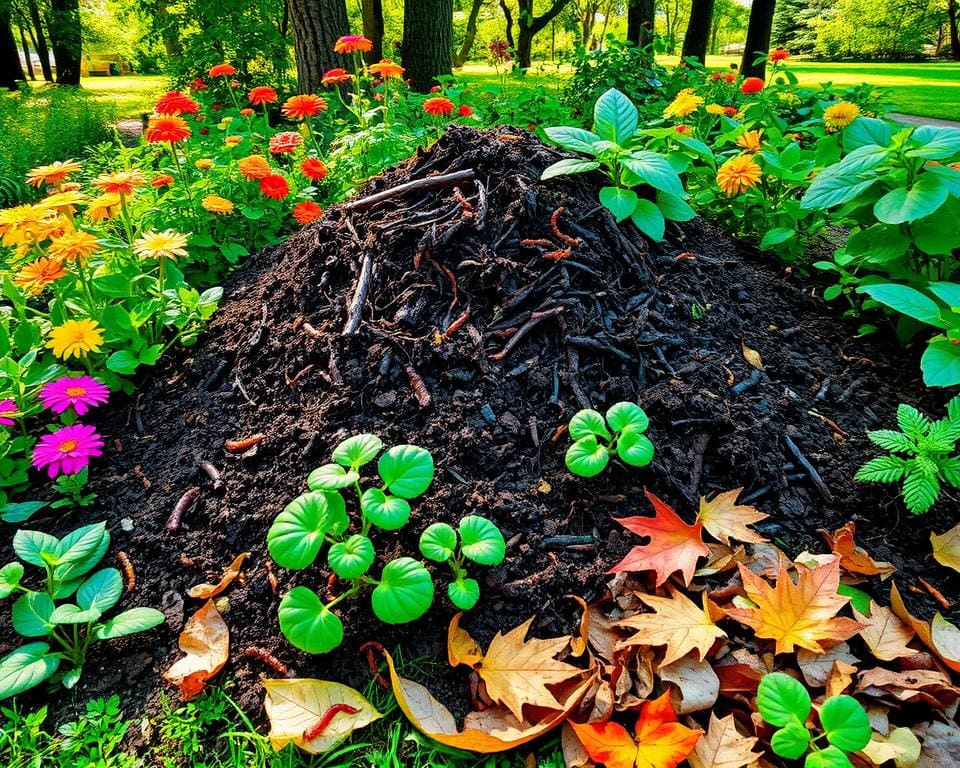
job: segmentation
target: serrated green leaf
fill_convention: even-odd
[[[868,439],[872,442],[885,450],[910,454],[915,454],[917,449],[915,440],[902,433],[895,430],[884,429],[871,431],[867,433]]]
[[[869,461],[856,472],[855,479],[862,482],[892,483],[901,480],[906,470],[906,460],[899,457],[887,456],[880,456]]]
[[[904,501],[909,511],[914,514],[921,514],[927,512],[934,503],[939,493],[939,483],[936,478],[931,476],[920,470],[908,472],[904,480],[903,487],[903,495]]]

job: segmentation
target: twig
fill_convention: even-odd
[[[564,343],[578,348],[607,353],[614,355],[629,362],[633,362],[635,358],[628,353],[610,344],[605,343],[591,337],[577,336],[565,336]]]
[[[460,171],[418,179],[395,186],[353,201],[349,201],[341,206],[341,210],[353,211],[369,207],[383,201],[412,191],[459,184],[474,179],[475,173],[472,168]]]
[[[789,435],[784,434],[784,440],[788,448],[802,468],[806,471],[811,480],[824,500],[831,504],[834,500],[834,497],[826,485],[817,471],[796,445]]]
[[[343,331],[343,335],[351,335],[355,334],[360,325],[363,308],[369,291],[372,274],[373,263],[372,256],[368,251],[364,256],[355,292],[349,309],[348,320]]]
[[[594,544],[594,537],[590,535],[559,535],[555,536],[545,537],[541,542],[541,547],[545,549],[564,549],[574,545]]]
[[[755,369],[752,372],[749,378],[731,387],[732,394],[742,394],[759,383],[762,377],[762,372]]]
[[[593,406],[581,388],[577,375],[579,370],[579,354],[573,346],[566,346],[566,353],[569,381],[569,385],[581,409],[588,409]]]
[[[501,351],[490,356],[490,360],[499,361],[503,360],[524,336],[538,324],[544,320],[558,315],[564,311],[564,307],[560,306],[555,306],[548,309],[533,313],[530,317],[509,340]]]

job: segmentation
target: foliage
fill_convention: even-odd
[[[898,60],[920,57],[931,40],[935,38],[946,17],[944,5],[936,0],[921,0],[917,2],[909,0],[838,0],[829,14],[820,19],[816,27],[816,54],[829,59],[887,59]]]
[[[32,641],[0,658],[0,699],[9,697],[40,684],[55,675],[65,688],[72,688],[80,678],[87,651],[91,643],[122,637],[152,629],[164,621],[163,613],[151,608],[131,608],[103,621],[104,615],[116,606],[123,594],[123,578],[115,568],[105,568],[92,572],[109,547],[110,537],[103,522],[80,527],[61,539],[42,532],[22,529],[14,535],[13,550],[22,562],[13,561],[0,569],[0,598],[20,593],[12,608],[12,627],[20,636],[28,639],[49,638],[50,642]],[[43,588],[35,591],[23,584],[24,564],[40,567],[46,572]],[[68,670],[57,672],[63,662],[70,666]],[[75,602],[63,602],[73,595]],[[52,651],[50,641],[59,649]]]
[[[868,439],[890,453],[870,460],[856,473],[856,479],[865,482],[902,483],[902,495],[907,508],[914,514],[926,513],[937,500],[942,482],[960,489],[960,450],[957,445],[960,440],[960,396],[952,399],[947,406],[947,415],[944,419],[933,421],[911,406],[904,404],[899,405],[897,412],[899,431],[886,429],[868,432]]]
[[[606,418],[597,411],[590,409],[581,410],[572,417],[568,427],[569,433],[574,442],[568,449],[565,456],[566,466],[572,473],[582,477],[595,477],[608,465],[611,454],[615,454],[623,461],[631,466],[642,467],[650,464],[654,455],[654,444],[644,435],[649,425],[649,419],[641,407],[631,402],[619,402],[607,410]]]
[[[480,598],[480,587],[475,579],[469,578],[463,566],[464,559],[488,566],[499,565],[505,557],[505,542],[501,533],[494,523],[479,515],[468,515],[461,519],[458,530],[445,523],[434,523],[422,532],[419,542],[419,548],[424,557],[435,562],[448,563],[454,573],[454,581],[448,585],[448,596],[453,604],[461,610],[471,610]]]

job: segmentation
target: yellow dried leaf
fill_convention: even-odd
[[[212,598],[218,595],[222,592],[237,578],[240,573],[243,562],[250,552],[244,552],[237,556],[226,570],[220,581],[216,584],[209,584],[205,583],[190,588],[187,593],[190,597],[204,599]]]
[[[933,548],[934,558],[941,564],[956,571],[960,572],[960,524],[940,535],[932,533],[930,537]]]
[[[745,768],[754,764],[762,755],[753,751],[758,743],[758,738],[741,735],[737,730],[734,717],[730,714],[720,720],[711,712],[708,729],[687,759],[692,768]]]
[[[187,700],[197,695],[205,688],[206,682],[220,671],[228,659],[229,653],[229,630],[211,599],[188,620],[179,638],[179,647],[186,655],[174,663],[163,675],[164,679],[179,687],[183,699]]]
[[[744,358],[749,365],[755,369],[762,370],[764,366],[760,353],[742,343],[742,353]]]
[[[872,602],[869,617],[865,617],[854,609],[854,617],[865,626],[860,635],[871,652],[880,660],[891,661],[900,657],[913,655],[917,651],[906,646],[914,636],[914,631],[896,616],[891,609]]]
[[[709,501],[704,497],[700,498],[699,520],[710,534],[730,547],[730,539],[747,543],[761,543],[767,540],[746,526],[764,520],[770,516],[751,506],[736,504],[736,499],[744,488],[741,487],[730,491],[719,493]]]

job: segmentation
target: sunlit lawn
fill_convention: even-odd
[[[106,77],[88,77],[82,79],[82,86],[87,90],[99,101],[108,101],[115,105],[117,112],[128,117],[139,117],[142,113],[152,111],[156,98],[169,88],[169,79],[162,75],[138,75],[136,76]]]

